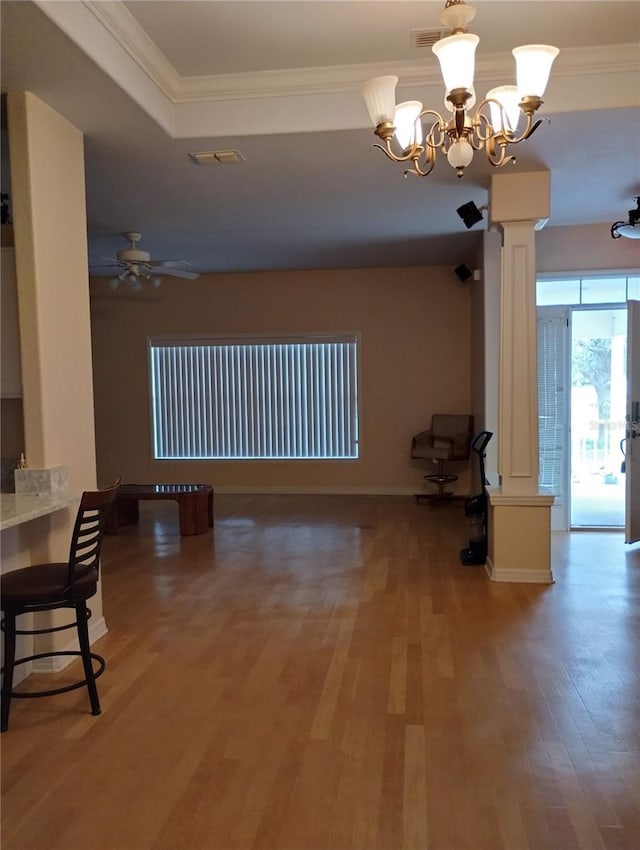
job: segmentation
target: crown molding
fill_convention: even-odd
[[[437,62],[427,69],[422,59],[409,63],[392,62],[292,69],[195,77],[178,77],[178,86],[170,96],[174,103],[206,101],[246,99],[281,96],[327,94],[359,92],[363,82],[375,76],[389,74],[398,75],[400,87],[417,86],[442,86],[442,79]],[[562,50],[553,68],[553,77],[576,77],[625,73],[629,77],[629,81],[638,94],[640,105],[640,78],[633,81],[640,76],[640,54],[635,43],[591,48],[571,48]],[[509,54],[494,54],[476,58],[475,80],[479,82],[514,79],[514,65]]]
[[[399,76],[399,86],[422,85],[441,85],[441,75],[436,61],[427,69],[423,58],[410,62],[394,62],[287,69],[244,73],[181,77],[120,0],[83,0],[83,4],[172,103],[241,99],[308,94],[330,94],[358,90],[364,81],[376,75],[393,74]],[[636,44],[630,44],[563,49],[554,64],[553,76],[589,76],[625,72],[632,76],[640,74],[640,55]],[[513,78],[513,58],[506,53],[476,57],[476,81]]]
[[[180,76],[139,23],[120,0],[115,1],[111,0],[83,0],[83,4],[96,18],[122,48],[157,86],[169,100],[174,101],[175,93],[180,90],[181,84]]]
[[[399,87],[405,95],[417,97],[427,104],[443,101],[441,75],[436,61],[427,66],[424,60],[290,69],[193,77],[181,77],[120,0],[85,0],[73,3],[34,2],[61,29],[150,116],[172,137],[242,135],[278,132],[306,132],[361,128],[369,126],[360,91],[363,81],[381,74],[396,74],[399,79]],[[635,43],[610,46],[563,49],[555,63],[545,105],[545,112],[575,111],[624,106],[640,106],[640,56]],[[476,83],[479,89],[514,79],[513,59],[509,53],[476,57]]]

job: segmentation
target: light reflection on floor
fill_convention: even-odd
[[[572,482],[571,495],[571,527],[623,527],[625,523],[625,475],[620,473],[607,481],[601,474],[578,482]]]

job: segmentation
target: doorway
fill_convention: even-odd
[[[538,322],[538,397],[539,407],[540,485],[554,494],[555,500],[551,513],[552,530],[597,528],[622,529],[625,524],[625,495],[624,448],[627,380],[627,299],[638,298],[640,277],[621,274],[617,276],[595,276],[586,278],[540,279],[537,285]]]

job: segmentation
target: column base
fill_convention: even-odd
[[[487,487],[489,499],[489,539],[488,555],[485,569],[491,580],[501,582],[540,583],[549,584],[554,582],[551,566],[551,509],[554,497],[543,491],[528,495],[505,495],[500,487]]]

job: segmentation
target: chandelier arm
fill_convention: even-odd
[[[390,142],[388,139],[383,145],[376,143],[372,144],[372,148],[380,149],[389,159],[395,162],[405,162],[416,157],[416,152],[418,156],[422,149],[421,146],[416,145],[409,148],[407,152],[401,155],[398,155],[393,152],[390,146]]]
[[[512,131],[509,132],[509,144],[517,144],[522,141],[526,139],[530,132],[532,127],[534,113],[526,113],[526,126],[519,136],[518,136]]]
[[[491,126],[485,115],[480,114],[478,115],[474,115],[471,127],[471,132],[468,134],[467,139],[472,148],[476,151],[482,150],[490,141],[493,137],[493,134]],[[488,133],[485,135],[478,131],[484,121],[487,125]]]
[[[512,155],[507,155],[507,149],[508,143],[502,133],[492,137],[486,142],[486,153],[489,163],[494,167],[501,167],[507,164],[515,164],[517,158]],[[500,152],[499,157],[497,154],[498,147]]]
[[[425,146],[437,150],[441,147],[446,138],[446,130],[445,132],[446,123],[440,114],[436,110],[427,109],[420,113],[419,120],[421,121],[424,116],[428,115],[432,115],[435,119],[427,133],[425,133]],[[439,135],[436,141],[435,131],[439,131]]]
[[[493,98],[486,98],[481,102],[477,108],[473,118],[473,124],[475,133],[478,139],[486,142],[488,139],[497,135],[502,135],[506,140],[507,144],[517,144],[526,139],[531,130],[535,112],[523,112],[526,116],[526,125],[519,135],[512,130],[508,128],[508,122],[506,113],[501,103],[497,100]],[[500,111],[502,128],[498,134],[496,134],[489,118],[482,110],[493,103]],[[479,131],[484,123],[487,130],[487,135],[485,136]]]
[[[476,149],[480,149],[482,145],[491,139],[495,134],[489,117],[481,111],[483,106],[490,102],[485,99],[480,105],[474,114],[472,119],[473,137],[480,143],[478,147],[472,146]],[[480,132],[484,126],[486,133]]]
[[[429,175],[435,166],[436,158],[436,150],[428,145],[424,150],[424,161],[428,168],[421,168],[419,161],[419,156],[414,157],[413,162],[413,170],[405,170],[404,175],[406,177],[410,175],[423,177]]]
[[[506,149],[502,149],[501,157],[498,161],[494,161],[491,157],[488,156],[488,160],[491,166],[496,167],[502,167],[508,164],[516,164],[516,157],[513,155],[506,155]]]

